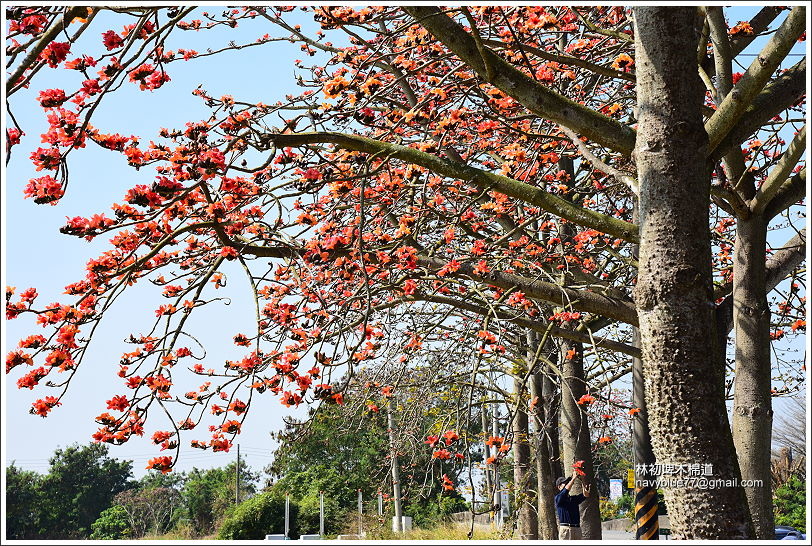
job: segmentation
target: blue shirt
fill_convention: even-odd
[[[565,486],[555,497],[555,503],[559,524],[580,525],[579,504],[584,501],[586,497],[582,494],[570,496],[569,492]]]

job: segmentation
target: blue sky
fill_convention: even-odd
[[[57,233],[67,217],[82,216],[109,210],[110,204],[121,200],[127,188],[152,181],[151,168],[138,173],[126,165],[119,154],[91,147],[72,155],[70,163],[71,186],[57,207],[37,205],[22,198],[22,189],[30,177],[38,176],[27,158],[45,128],[43,112],[35,100],[37,90],[50,87],[71,88],[65,81],[67,71],[45,69],[32,89],[14,95],[10,102],[27,135],[15,150],[4,176],[3,282],[22,290],[32,285],[40,291],[40,304],[61,300],[64,286],[83,277],[86,260],[99,254],[107,246],[105,237],[91,243]],[[31,401],[50,393],[16,389],[16,375],[4,386],[3,433],[5,463],[15,460],[20,467],[41,471],[47,470],[47,461],[56,447],[87,442],[98,427],[92,419],[106,408],[105,400],[122,390],[115,373],[120,355],[127,348],[121,341],[128,334],[148,331],[157,302],[149,284],[128,290],[96,332],[87,360],[80,368],[62,406],[45,419],[28,414]],[[200,84],[214,96],[229,94],[242,101],[272,103],[302,89],[295,85],[293,59],[306,58],[297,45],[278,42],[195,61],[170,63],[171,83],[153,92],[142,92],[129,83],[105,100],[92,121],[101,131],[138,135],[145,141],[155,138],[160,127],[182,127],[185,121],[208,118],[208,109],[190,93]],[[231,298],[231,305],[219,303],[190,321],[189,329],[204,339],[208,355],[206,367],[219,367],[226,358],[234,358],[233,334],[254,331],[248,287],[240,271],[232,267],[229,285],[220,295]],[[290,412],[272,396],[258,398],[238,439],[247,464],[257,469],[270,462],[271,441],[267,433],[282,428],[282,417]],[[202,51],[234,39],[247,42],[269,31],[265,22],[255,21],[236,30],[180,34],[167,48],[187,47]],[[136,475],[142,474],[147,460],[158,453],[147,437],[161,427],[151,422],[143,439],[135,438],[123,446],[110,448],[115,457],[133,459]],[[235,458],[235,453],[215,454],[185,449],[177,469],[223,465]],[[22,318],[3,324],[4,355],[22,337],[33,332],[32,320]],[[120,28],[121,22],[105,26],[99,19],[82,39],[99,41],[99,34],[108,28]],[[729,11],[729,24],[748,19],[756,8],[746,7]],[[306,28],[309,15],[288,14]],[[776,233],[774,245],[788,238]],[[758,43],[747,51],[757,52]]]
[[[121,201],[126,190],[139,183],[150,184],[154,175],[151,167],[138,172],[127,166],[121,155],[91,145],[69,158],[70,187],[58,206],[41,206],[22,198],[22,189],[30,177],[43,175],[34,170],[27,155],[38,146],[39,136],[46,129],[43,113],[35,99],[38,90],[46,88],[72,88],[65,81],[68,71],[45,69],[34,86],[11,97],[12,110],[27,134],[15,149],[4,178],[4,283],[22,290],[32,285],[40,291],[39,305],[65,300],[64,286],[84,277],[86,261],[105,250],[107,237],[90,242],[58,233],[66,218],[105,211],[110,218],[110,204]],[[121,341],[130,333],[146,333],[152,325],[153,310],[163,303],[148,282],[127,289],[95,334],[89,353],[61,405],[46,419],[28,414],[31,402],[51,392],[16,389],[16,374],[4,389],[3,434],[6,465],[14,459],[19,467],[47,471],[47,461],[56,447],[88,442],[98,426],[93,418],[107,409],[104,401],[123,390],[115,373],[122,352],[130,349]],[[144,142],[156,138],[160,127],[182,128],[187,121],[206,119],[211,111],[190,93],[200,84],[215,97],[229,93],[239,100],[271,103],[299,90],[293,76],[294,60],[304,56],[297,46],[282,41],[187,62],[179,61],[167,66],[172,82],[153,92],[142,92],[129,82],[103,101],[92,122],[101,131],[138,135]],[[237,332],[253,332],[256,328],[248,283],[239,267],[226,268],[230,282],[218,295],[232,299],[229,306],[218,302],[205,312],[194,314],[188,328],[204,341],[208,356],[203,365],[215,368],[238,353],[232,339]],[[267,433],[281,428],[283,415],[293,414],[273,396],[256,397],[238,440],[246,464],[258,470],[270,461],[271,441]],[[201,52],[232,40],[251,41],[269,31],[268,24],[257,21],[233,29],[181,34],[166,49],[191,48]],[[116,457],[133,459],[136,476],[142,474],[147,460],[159,453],[147,438],[155,430],[166,428],[149,422],[146,434],[110,451]],[[176,469],[227,465],[237,454],[202,452],[186,448]],[[4,323],[4,355],[23,337],[35,332],[32,319],[24,317]],[[100,41],[100,33],[109,28],[121,29],[121,19],[106,26],[101,20],[82,38]],[[292,15],[305,25],[308,17],[297,13]],[[200,440],[209,435],[201,430]]]

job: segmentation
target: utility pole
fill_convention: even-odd
[[[239,504],[239,490],[240,486],[239,482],[240,478],[240,447],[237,443],[237,459],[235,473],[235,504]]]
[[[289,535],[289,529],[290,531],[289,524],[290,506],[289,493],[286,493],[285,498],[285,510],[284,514],[285,518],[284,527],[284,535],[287,539]]]
[[[399,467],[395,439],[395,421],[393,409],[395,405],[394,397],[389,400],[388,413],[388,429],[390,445],[391,461],[391,472],[393,484],[393,499],[395,518],[393,529],[394,533],[399,533],[403,532],[402,523],[401,493]]]
[[[320,490],[320,510],[319,531],[319,535],[324,538],[325,528],[324,505],[324,492]]]

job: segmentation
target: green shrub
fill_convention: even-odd
[[[218,533],[218,539],[227,540],[239,540],[264,539],[267,534],[280,534],[284,532],[284,519],[285,501],[284,496],[279,496],[272,493],[263,493],[241,503],[227,512],[226,517]],[[298,510],[297,504],[290,502],[290,538],[297,538],[298,534],[295,523]]]
[[[774,497],[774,504],[775,524],[790,526],[795,528],[802,532],[806,533],[806,509],[805,482],[797,477],[792,477],[790,480],[775,490]]]
[[[634,519],[634,504],[635,506],[634,496],[629,494],[624,494],[615,501],[617,506],[618,510],[620,516],[624,516],[630,519]]]
[[[92,532],[89,538],[95,540],[117,540],[130,538],[132,534],[126,510],[121,505],[114,505],[102,511],[98,519],[90,525]]]
[[[311,490],[296,502],[298,510],[297,513],[297,531],[306,534],[315,534],[319,532],[320,520],[320,500],[318,491]],[[325,495],[324,501],[325,515],[325,534],[331,535],[340,533],[347,519],[347,510],[340,507],[338,500],[331,496]]]
[[[431,528],[438,525],[449,516],[453,513],[467,510],[469,507],[463,497],[457,491],[450,494],[445,493],[437,498],[421,502],[414,502],[406,504],[403,509],[404,515],[413,517],[413,526],[423,528]]]
[[[599,502],[600,512],[601,521],[605,521],[619,518],[619,510],[617,504],[613,501],[606,498],[601,498]]]

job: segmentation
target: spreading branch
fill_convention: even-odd
[[[402,8],[485,80],[516,100],[535,114],[565,126],[604,146],[628,156],[634,148],[635,132],[629,127],[567,98],[536,81],[497,55],[487,47],[478,48],[475,39],[456,22],[436,7],[424,6],[410,6]],[[488,81],[488,68],[483,58],[492,67],[493,79]]]
[[[485,190],[494,190],[513,198],[538,207],[581,226],[592,228],[630,242],[638,242],[637,225],[580,207],[562,198],[536,187],[514,179],[465,165],[405,146],[363,137],[334,132],[310,132],[287,134],[264,134],[263,138],[278,148],[330,143],[346,150],[384,155],[427,168],[437,174],[469,182]]]

